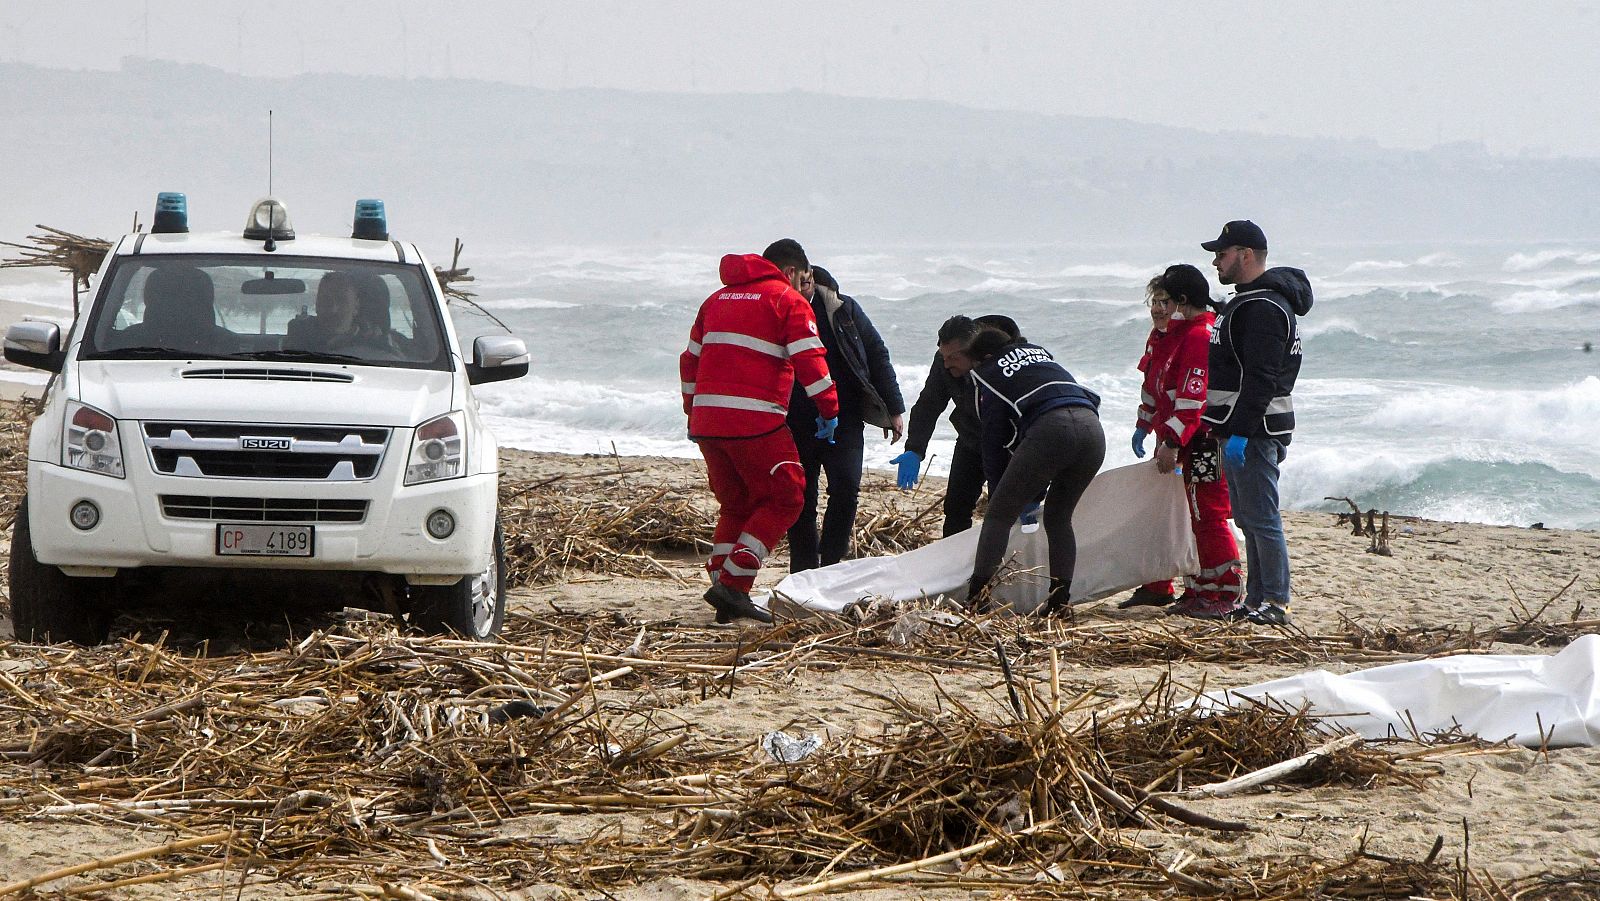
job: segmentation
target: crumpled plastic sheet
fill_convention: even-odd
[[[912,609],[900,615],[891,626],[887,635],[888,641],[896,646],[905,647],[914,643],[922,636],[928,632],[930,626],[938,626],[948,628],[956,628],[969,621],[967,618],[948,611],[933,609]]]
[[[1202,696],[1195,703],[1212,709],[1264,702],[1290,711],[1307,706],[1308,712],[1369,739],[1424,737],[1457,730],[1493,742],[1508,740],[1529,748],[1600,745],[1600,635],[1583,635],[1556,654],[1462,654],[1380,666],[1341,675],[1321,670]]]
[[[809,733],[799,738],[793,737],[782,731],[774,731],[765,735],[761,741],[762,748],[776,763],[787,764],[798,763],[816,752],[822,746],[822,739],[814,733]]]
[[[1158,473],[1152,461],[1101,471],[1088,487],[1072,516],[1078,549],[1070,596],[1075,604],[1144,584],[1197,571],[1199,563],[1182,478]],[[964,599],[973,568],[980,530],[978,526],[898,555],[850,559],[825,567],[789,574],[769,593],[755,593],[751,599],[789,616],[803,616],[809,611],[838,612],[866,597],[904,602],[944,596],[957,601]],[[1028,533],[1013,523],[1000,583],[992,589],[994,598],[1022,612],[1032,611],[1043,601],[1049,591],[1048,536],[1042,528]]]

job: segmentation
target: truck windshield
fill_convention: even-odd
[[[219,359],[321,361],[408,368],[448,369],[451,360],[437,306],[423,279],[430,277],[420,266],[353,260],[283,256],[265,262],[259,256],[197,255],[161,255],[118,259],[90,317],[80,359]]]

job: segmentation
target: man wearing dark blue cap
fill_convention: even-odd
[[[1278,473],[1295,425],[1292,390],[1301,365],[1301,343],[1296,318],[1308,312],[1314,300],[1305,272],[1287,267],[1266,268],[1267,242],[1262,229],[1250,220],[1228,221],[1216,240],[1201,243],[1202,248],[1212,252],[1220,283],[1235,286],[1236,293],[1218,312],[1211,341],[1207,406],[1202,418],[1223,444],[1223,459],[1234,519],[1246,537],[1247,573],[1242,617],[1263,626],[1289,624],[1290,586],[1289,558],[1279,510]]]

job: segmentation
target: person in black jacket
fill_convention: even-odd
[[[816,408],[797,384],[791,397],[788,419],[806,476],[804,505],[798,519],[788,532],[791,573],[839,562],[849,552],[863,466],[865,424],[883,428],[885,437],[896,443],[903,437],[905,408],[887,348],[882,338],[856,300],[840,293],[837,281],[825,268],[813,266],[810,299],[838,393],[840,409],[837,427],[830,442],[815,438]],[[818,482],[824,472],[828,483],[828,502],[820,536],[817,527]]]
[[[971,528],[973,512],[982,493],[984,484],[980,425],[977,412],[975,385],[969,374],[965,356],[961,353],[982,326],[991,326],[1019,339],[1017,324],[1007,316],[991,315],[972,319],[958,314],[944,321],[937,334],[938,348],[921,392],[911,409],[904,453],[889,461],[898,466],[897,485],[902,489],[914,488],[927,453],[927,447],[940,415],[954,402],[950,422],[958,435],[951,460],[943,506],[944,518],[942,534],[946,537]]]
[[[1013,523],[1044,494],[1042,518],[1049,545],[1050,593],[1041,611],[1047,615],[1067,609],[1077,554],[1071,518],[1079,500],[1104,461],[1106,440],[1098,418],[1099,395],[1082,385],[1043,348],[988,328],[975,337],[965,355],[976,364],[971,375],[978,386],[983,462],[991,496],[979,538],[967,603],[981,608],[986,602],[986,592],[1003,560]]]
[[[1289,556],[1279,508],[1278,473],[1295,426],[1292,393],[1303,355],[1296,319],[1310,310],[1314,298],[1304,271],[1283,267],[1266,269],[1267,241],[1261,228],[1248,219],[1227,222],[1218,238],[1200,245],[1213,253],[1220,283],[1236,285],[1236,294],[1222,307],[1215,321],[1210,348],[1208,397],[1202,418],[1223,445],[1223,464],[1234,519],[1246,537],[1247,577],[1241,617],[1265,626],[1289,624],[1290,586]]]

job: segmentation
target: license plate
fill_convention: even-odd
[[[216,553],[222,556],[270,556],[309,557],[314,556],[314,531],[312,526],[292,526],[257,524],[219,524],[217,528]]]

